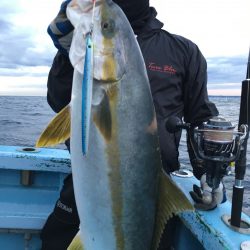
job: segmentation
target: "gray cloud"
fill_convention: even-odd
[[[1,40],[0,49],[2,52],[0,58],[0,67],[3,68],[15,68],[22,65],[26,65],[24,63],[27,59],[25,58],[28,50],[32,45],[31,38],[30,34],[8,34],[6,33],[5,35],[1,37]]]
[[[1,34],[5,34],[6,33],[10,30],[12,25],[11,24],[11,23],[3,19],[0,19],[0,30]]]
[[[1,29],[0,38],[0,68],[5,69],[3,68],[10,69],[14,69],[18,68],[22,66],[47,66],[51,65],[53,57],[52,51],[48,51],[45,53],[41,50],[42,51],[37,50],[37,44],[34,43],[33,38],[33,31],[25,30],[18,30],[15,25],[8,22],[4,20],[0,20],[0,31]]]
[[[208,68],[208,82],[212,84],[215,83],[241,83],[241,81],[245,79],[246,75],[247,57],[247,55],[243,56],[227,57],[219,57],[207,58]]]
[[[23,75],[21,72],[15,74],[15,70],[21,67],[44,66],[50,66],[52,62],[53,58],[53,49],[48,49],[48,51],[44,52],[44,45],[35,43],[34,38],[36,34],[34,28],[17,25],[13,22],[15,21],[17,16],[24,11],[23,7],[24,8],[18,0],[1,0],[0,5],[0,52],[0,74],[3,76]]]

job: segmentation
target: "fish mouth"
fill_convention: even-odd
[[[100,79],[94,78],[94,80],[97,84],[106,85],[111,85],[118,84],[123,78],[125,74],[125,71],[120,77],[114,78]]]

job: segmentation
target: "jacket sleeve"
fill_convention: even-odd
[[[51,68],[48,76],[47,85],[47,100],[51,108],[56,112],[58,112],[63,108],[69,103],[71,99],[71,95],[73,75],[73,68],[68,57],[63,54],[59,51],[58,51],[55,57]]]
[[[206,121],[213,116],[218,116],[218,111],[214,103],[210,102],[208,98],[207,87],[207,64],[205,59],[202,54],[198,48],[195,44],[190,43],[189,50],[189,55],[184,86],[184,120],[191,123],[195,124],[199,124],[201,122]]]
[[[216,116],[219,114],[215,104],[209,101],[207,90],[207,64],[205,59],[202,54],[198,48],[195,44],[190,44],[190,49],[189,56],[188,65],[186,73],[186,79],[184,89],[184,120],[196,126],[214,116]],[[193,147],[191,145],[190,136],[192,136],[192,131],[187,131],[187,145],[190,162],[192,166],[194,175],[199,180],[206,171],[204,161],[196,158]]]
[[[58,50],[49,73],[47,83],[47,100],[49,105],[55,112],[59,112],[63,108],[70,102],[71,96],[72,83],[73,75],[73,68],[70,62],[68,55],[72,39],[74,27],[73,26],[68,19],[66,15],[66,9],[71,0],[65,0],[61,5],[59,13],[57,15],[53,20],[48,27],[47,31],[51,38],[55,46]]]

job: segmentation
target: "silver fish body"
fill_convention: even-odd
[[[80,237],[77,235],[69,247],[70,250],[80,249],[89,250],[157,250],[166,221],[174,214],[188,210],[193,210],[193,206],[182,192],[162,170],[155,115],[148,79],[142,55],[129,23],[120,8],[110,0],[96,0],[95,12],[93,12],[93,0],[73,0],[68,4],[67,15],[75,28],[70,54],[71,63],[75,67],[71,103],[62,110],[49,124],[37,141],[36,147],[52,146],[65,141],[71,136],[71,160],[75,195],[80,222]],[[94,28],[89,37],[90,26]]]
[[[81,109],[82,98],[81,94],[82,74],[75,70],[74,75],[72,95],[71,154],[75,195],[81,224],[81,239],[86,250],[144,250],[151,249],[156,212],[156,205],[158,197],[158,179],[161,164],[157,134],[154,126],[155,114],[147,75],[143,59],[138,44],[131,28],[125,16],[118,6],[111,1],[103,1],[96,9],[97,14],[94,20],[93,40],[94,44],[94,76],[90,131],[89,138],[89,152],[83,156],[81,149]]]

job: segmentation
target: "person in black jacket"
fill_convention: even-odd
[[[181,36],[172,34],[162,29],[163,25],[156,17],[157,13],[155,9],[149,5],[149,0],[114,0],[122,9],[126,15],[133,29],[142,52],[145,62],[156,112],[163,168],[168,173],[178,169],[180,165],[178,159],[179,154],[178,149],[181,135],[181,131],[171,134],[165,129],[165,120],[170,116],[175,115],[189,123],[196,124],[206,121],[210,118],[219,114],[214,104],[209,101],[207,91],[207,65],[204,57],[197,46],[191,41]],[[55,209],[49,217],[42,231],[41,237],[43,245],[42,250],[59,249],[66,249],[69,244],[78,230],[79,220],[74,198],[74,192],[72,182],[72,177],[70,174],[64,182],[60,197],[56,204]],[[54,43],[58,50],[49,73],[47,87],[48,87],[47,98],[49,104],[54,111],[58,112],[70,102],[73,73],[73,68],[69,60],[68,53],[70,43],[62,42],[63,36],[55,36],[55,32],[52,24],[48,29]],[[191,162],[193,166],[195,176],[199,179],[204,173],[204,169],[201,164],[196,164],[194,155],[191,153]],[[171,245],[171,235],[163,238],[159,249],[170,249]],[[74,27],[68,22],[64,31],[69,39]],[[174,223],[173,220],[166,227],[166,235],[174,232]],[[61,19],[65,13],[65,8],[70,1],[68,0],[62,4],[59,15]],[[69,142],[66,142],[67,146],[69,150]]]

